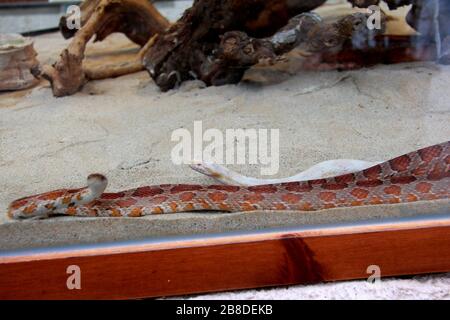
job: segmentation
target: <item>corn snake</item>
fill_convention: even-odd
[[[102,174],[93,174],[88,177],[88,186],[80,189],[61,189],[16,200],[11,203],[8,210],[8,217],[15,219],[38,219],[58,215],[101,217],[136,217],[153,214],[198,211],[242,212],[258,210],[284,210],[307,211],[341,207],[388,204],[450,198],[450,141],[412,152],[352,173],[347,172],[333,177],[300,181],[266,184],[256,184],[251,186],[233,185],[192,185],[184,184],[148,186],[115,193],[104,193],[108,181]]]

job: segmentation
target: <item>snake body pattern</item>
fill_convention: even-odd
[[[169,184],[143,187],[116,193],[104,193],[108,181],[103,175],[93,174],[88,177],[88,187],[70,190],[64,189],[19,199],[11,203],[8,210],[8,217],[15,219],[38,219],[58,215],[93,217],[136,217],[154,214],[196,211],[244,212],[258,210],[282,210],[309,211],[340,207],[388,204],[450,198],[450,141],[418,150],[381,163],[360,171],[323,179],[251,186],[219,185],[205,185]]]

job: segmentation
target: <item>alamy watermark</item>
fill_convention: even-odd
[[[375,30],[373,29],[380,30],[381,28],[381,9],[379,6],[375,5],[370,5],[366,10],[369,15],[367,18],[366,25],[369,30]]]
[[[67,8],[66,13],[66,25],[67,29],[72,30],[77,29],[75,30],[79,30],[81,27],[81,10],[79,6],[77,5],[71,5]]]
[[[67,279],[66,281],[66,285],[67,289],[72,290],[76,289],[77,290],[81,290],[81,268],[77,265],[69,265],[66,270],[66,273],[70,275]]]
[[[381,280],[381,270],[380,266],[376,265],[369,265],[366,270],[366,273],[371,275],[367,278],[367,282],[374,284],[379,283]]]
[[[172,162],[177,165],[204,162],[233,165],[234,164],[259,164],[261,167],[261,175],[274,175],[278,173],[279,167],[279,129],[226,129],[224,132],[218,129],[212,128],[203,131],[203,125],[202,121],[194,121],[193,132],[185,128],[180,128],[173,131],[171,137],[171,141],[178,143],[172,148],[171,155]]]

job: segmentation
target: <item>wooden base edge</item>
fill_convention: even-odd
[[[69,250],[54,250],[48,253],[5,255],[0,255],[0,299],[123,299],[180,295],[229,290],[366,278],[371,275],[369,265],[379,269],[381,277],[442,272],[450,271],[450,218],[435,219],[307,230],[269,232],[241,235],[207,236],[195,239],[168,242],[105,246],[100,248]]]

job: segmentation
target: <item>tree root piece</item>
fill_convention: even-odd
[[[141,70],[140,64],[141,54],[136,57],[135,61],[122,65],[114,66],[107,70],[96,68],[84,71],[82,65],[87,42],[95,35],[97,40],[101,40],[113,32],[122,32],[131,40],[140,45],[145,45],[154,34],[162,33],[169,26],[169,22],[155,9],[151,3],[144,0],[96,0],[84,2],[83,7],[86,11],[86,17],[82,22],[82,28],[73,34],[62,27],[63,34],[68,37],[73,36],[73,40],[60,56],[60,60],[51,66],[44,66],[42,70],[42,76],[50,81],[54,95],[59,97],[73,94],[81,89],[88,79],[96,79],[120,75]],[[63,25],[67,17],[61,20]]]

